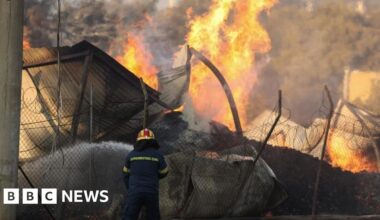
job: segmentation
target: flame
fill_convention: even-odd
[[[182,105],[176,109],[172,110],[175,112],[183,112],[184,110],[184,105]]]
[[[26,26],[24,26],[23,37],[23,49],[27,49],[31,48],[31,46],[28,35],[29,35],[30,31],[29,30]]]
[[[24,37],[23,42],[23,49],[27,49],[31,48],[31,47],[30,43],[28,39]]]
[[[376,164],[368,160],[368,158],[356,150],[354,150],[354,147],[350,145],[350,142],[347,142],[342,136],[336,135],[333,131],[329,137],[329,143],[327,147],[327,153],[329,157],[329,161],[332,166],[336,167],[340,167],[342,170],[354,172],[355,173],[364,171],[373,172],[377,172],[377,168]]]
[[[269,10],[278,0],[264,0],[248,1],[226,0],[214,0],[209,12],[199,17],[195,17],[190,23],[190,30],[187,36],[187,40],[188,44],[206,55],[219,69],[225,77],[232,90],[243,126],[247,123],[247,107],[249,100],[249,94],[254,85],[256,80],[255,67],[255,54],[259,52],[263,53],[268,52],[271,48],[271,42],[268,34],[259,22],[258,17],[261,12]],[[230,112],[230,108],[224,93],[216,79],[202,63],[196,63],[192,68],[192,75],[190,89],[190,95],[193,101],[195,109],[203,115],[220,122],[224,123],[232,129],[234,128],[233,118]]]
[[[143,45],[144,39],[141,35],[132,34],[130,33],[127,40],[123,46],[123,55],[114,57],[116,60],[132,72],[138,77],[142,77],[145,83],[154,89],[158,89],[158,81],[156,75],[157,69],[152,63],[152,55],[149,50]]]

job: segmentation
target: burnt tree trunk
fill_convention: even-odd
[[[21,79],[22,63],[22,57],[23,9],[23,0],[0,0],[0,89],[0,192],[1,197],[0,208],[0,219],[15,219],[16,213],[16,205],[3,205],[3,188],[17,188],[17,174],[19,147],[19,134],[20,112]]]

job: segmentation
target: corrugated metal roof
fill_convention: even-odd
[[[134,141],[137,131],[142,128],[144,97],[139,79],[131,72],[103,51],[86,41],[83,41],[71,47],[64,47],[60,48],[61,72],[61,94],[62,102],[60,122],[60,135],[59,144],[56,148],[72,143],[74,139],[89,141],[90,123],[90,88],[92,87],[93,98],[92,102],[93,118],[93,141],[113,140]],[[23,67],[21,123],[20,150],[20,157],[23,161],[39,156],[45,152],[50,152],[54,145],[54,141],[57,131],[57,93],[58,81],[57,48],[32,48],[24,50]],[[190,69],[188,53],[184,53],[184,63],[180,61],[176,68],[159,73],[160,89],[165,94],[161,94],[146,85],[149,97],[149,115],[151,121],[167,109],[173,109],[183,104],[183,96],[188,90]]]
[[[125,68],[111,57],[90,43],[83,41],[71,47],[61,47],[61,77],[62,81],[61,90],[62,100],[61,117],[61,135],[62,143],[66,144],[72,141],[73,135],[74,118],[78,119],[77,139],[89,140],[89,129],[90,89],[92,84],[93,92],[93,110],[94,114],[93,125],[93,136],[103,140],[111,139],[117,136],[123,136],[127,140],[133,140],[135,135],[142,125],[144,98],[139,79],[131,72]],[[40,151],[50,151],[53,144],[54,130],[57,125],[57,104],[56,100],[58,79],[57,48],[32,48],[24,51],[23,84],[22,82],[23,96],[30,101],[24,100],[23,105],[28,107],[23,108],[21,122],[22,136],[20,141],[21,151],[36,148]],[[159,98],[159,93],[146,85],[150,100],[150,104],[155,103]],[[150,113],[160,114],[164,109],[163,104],[156,104],[151,107]],[[86,58],[92,53],[92,61],[88,61],[88,77],[83,81],[86,65]],[[40,110],[36,112],[30,110],[33,105],[38,106]],[[81,106],[78,112],[75,111],[81,101]],[[83,86],[83,100],[80,99]],[[36,146],[30,146],[32,142]]]

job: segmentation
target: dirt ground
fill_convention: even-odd
[[[353,173],[340,170],[342,169],[332,167],[327,163],[323,163],[321,173],[321,178],[318,197],[317,214],[322,215],[339,216],[368,216],[380,214],[380,174],[376,173]],[[285,148],[267,146],[263,153],[262,157],[273,170],[279,180],[288,192],[289,196],[285,202],[273,210],[270,210],[273,216],[287,216],[291,215],[300,216],[307,216],[311,214],[314,188],[316,173],[319,163],[318,159],[291,149]],[[380,219],[377,215],[374,219]],[[343,219],[352,219],[350,218],[340,218]]]

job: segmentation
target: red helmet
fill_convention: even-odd
[[[137,137],[137,141],[143,140],[154,139],[155,137],[153,132],[149,129],[146,128],[142,130],[138,133]]]

